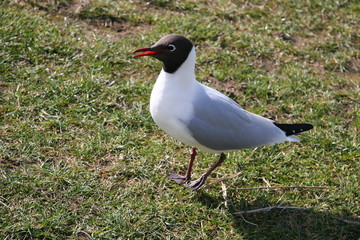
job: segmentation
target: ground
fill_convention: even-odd
[[[360,7],[358,1],[189,1],[168,1],[42,0],[36,1],[6,0],[0,3],[0,191],[0,239],[11,239],[360,239],[359,128],[360,40],[359,21]],[[193,41],[197,50],[196,74],[199,81],[224,93],[248,110],[283,123],[307,122],[314,125],[314,129],[301,135],[302,143],[292,143],[228,153],[226,162],[210,176],[208,186],[197,192],[187,190],[165,178],[171,172],[185,173],[190,148],[169,137],[154,125],[148,110],[151,89],[162,65],[152,58],[132,59],[132,50],[149,46],[168,33],[181,33]],[[194,167],[194,177],[200,176],[218,156],[200,152]],[[267,187],[300,186],[296,188],[269,188]]]

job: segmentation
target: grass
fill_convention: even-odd
[[[357,1],[169,1],[165,0],[141,1],[105,1],[45,0],[35,1],[7,0],[0,3],[0,183],[0,238],[6,239],[360,239],[359,131],[360,127],[359,103],[360,59],[359,5]],[[310,122],[316,128],[302,135],[301,144],[285,144],[229,153],[227,161],[211,176],[211,180],[242,172],[240,176],[225,182],[228,196],[225,200],[220,184],[195,192],[187,191],[166,179],[168,172],[185,172],[189,148],[165,135],[153,122],[148,110],[150,92],[162,64],[150,58],[131,59],[131,51],[150,45],[167,33],[180,33],[191,39],[197,46],[197,79],[218,89],[235,99],[246,109],[281,122]],[[327,186],[327,189],[259,190],[245,191],[239,188],[261,186],[267,182],[274,186],[302,185]],[[282,204],[307,208],[308,210],[279,210],[236,216],[235,212]],[[200,175],[218,156],[201,153],[195,166],[195,176]]]

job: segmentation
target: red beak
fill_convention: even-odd
[[[149,56],[155,55],[158,54],[162,54],[162,52],[158,51],[154,51],[152,48],[148,47],[147,48],[143,48],[135,50],[133,53],[144,52],[133,56],[134,57]]]

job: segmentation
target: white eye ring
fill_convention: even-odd
[[[176,48],[173,44],[169,44],[168,46],[167,44],[167,49],[172,52],[176,50]]]

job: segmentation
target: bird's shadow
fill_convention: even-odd
[[[340,215],[336,215],[325,212],[320,212],[309,209],[297,208],[293,209],[289,208],[275,208],[265,211],[235,214],[240,211],[242,212],[257,209],[265,208],[271,206],[279,206],[279,203],[271,202],[264,194],[254,201],[254,204],[249,204],[246,200],[232,199],[227,199],[226,203],[220,193],[214,196],[204,191],[199,191],[196,195],[196,199],[207,208],[217,208],[221,207],[227,210],[233,219],[233,226],[244,239],[335,239],[339,239],[360,240],[360,218],[354,219],[349,212],[344,212]],[[282,206],[287,205],[284,202]]]

